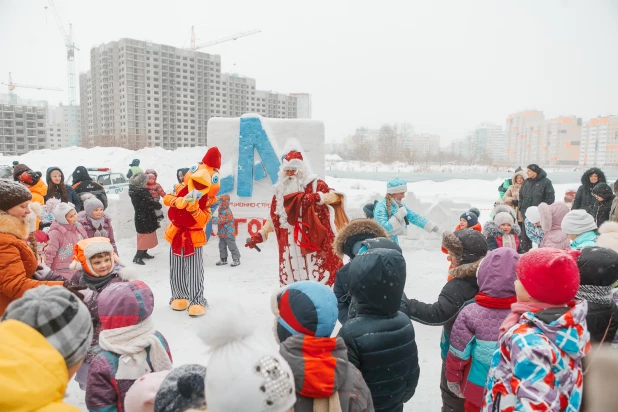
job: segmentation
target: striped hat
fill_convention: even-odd
[[[152,314],[154,305],[154,298],[151,289],[142,281],[135,280],[130,282],[121,282],[111,284],[102,291],[98,298],[98,312],[102,327],[104,330],[121,328],[138,324],[145,320]]]
[[[405,193],[408,191],[407,184],[405,181],[399,178],[395,178],[393,179],[387,183],[387,194]]]
[[[278,292],[276,296],[276,307],[273,303],[273,312],[277,318],[277,335],[281,343],[291,335],[302,334],[317,337],[330,337],[334,329],[337,319],[337,300],[330,288],[320,283],[313,281],[299,281]]]
[[[87,308],[75,295],[65,288],[60,286],[51,286],[42,285],[27,291],[21,298],[10,303],[1,320],[13,319],[25,323],[41,333],[52,346],[59,351],[65,360],[68,369],[75,366],[84,359],[92,341],[93,333],[93,326],[90,314]]]

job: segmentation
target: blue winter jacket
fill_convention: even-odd
[[[235,220],[232,212],[230,208],[230,197],[227,195],[222,195],[217,202],[213,204],[211,210],[215,211],[218,207],[218,215],[212,218],[212,224],[218,226],[217,236],[221,238],[234,239],[235,225]]]
[[[374,208],[374,219],[386,230],[390,237],[394,242],[398,243],[398,236],[391,234],[395,232],[389,219],[396,214],[398,207],[396,202],[392,200],[390,217],[387,213],[386,202],[386,197],[377,203]],[[401,205],[407,210],[407,219],[409,223],[427,231],[430,232],[437,226],[424,217],[416,213],[410,209],[404,204]]]
[[[598,236],[599,236],[597,232],[593,231],[588,231],[590,232],[585,232],[579,235],[576,239],[572,241],[571,246],[570,244],[571,249],[579,250],[585,247],[594,246],[596,245],[596,240]]]
[[[526,218],[524,222],[526,234],[530,240],[538,245],[540,245],[544,235],[544,232],[541,226],[537,226],[531,222]]]

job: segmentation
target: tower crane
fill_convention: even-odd
[[[73,32],[72,25],[70,22],[68,32],[66,31],[54,2],[54,0],[48,0],[56,20],[63,40],[65,44],[66,49],[68,88],[69,118],[69,124],[71,132],[69,134],[69,143],[72,145],[79,145],[79,135],[77,123],[76,90],[75,65],[75,50],[80,50],[76,46],[73,39]]]
[[[262,32],[260,29],[254,29],[244,32],[237,33],[229,36],[224,37],[211,41],[203,43],[196,45],[194,26],[192,26],[191,31],[191,46],[189,49],[194,51],[211,46],[222,43],[239,39],[240,38],[255,34]]]
[[[8,93],[12,102],[17,102],[17,97],[14,92],[15,88],[19,87],[20,88],[27,88],[41,90],[62,91],[62,88],[33,85],[28,85],[16,83],[13,82],[11,72],[9,72],[8,83],[2,82],[2,84],[8,86]]]

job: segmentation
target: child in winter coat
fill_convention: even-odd
[[[117,247],[115,241],[114,233],[111,216],[104,211],[104,205],[99,199],[92,195],[90,195],[83,205],[84,209],[83,211],[78,213],[78,217],[79,221],[86,232],[88,238],[99,237],[108,238],[117,256],[118,254]]]
[[[392,249],[375,249],[364,251],[362,247],[349,266],[351,304],[355,311],[339,331],[339,335],[347,346],[349,362],[359,370],[371,392],[371,396],[376,411],[397,411],[403,409],[403,404],[410,400],[414,394],[417,386],[420,372],[414,328],[407,316],[399,311],[406,278],[406,263],[401,253]]]
[[[539,244],[539,248],[550,247],[563,250],[568,250],[570,247],[570,242],[566,233],[562,232],[561,225],[562,221],[570,210],[566,204],[561,202],[556,202],[548,206],[546,203],[541,203],[538,207],[541,227],[543,231],[543,235],[541,243]]]
[[[155,201],[159,202],[161,197],[165,196],[166,194],[161,185],[157,181],[158,176],[155,170],[151,169],[147,169],[145,173],[147,174],[148,180],[146,187]],[[164,215],[163,211],[159,209],[154,211],[159,221],[164,219]]]
[[[276,318],[275,336],[280,345],[280,353],[291,367],[296,383],[296,401],[294,412],[312,412],[316,410],[333,410],[327,407],[334,403],[340,407],[334,410],[345,412],[368,412],[374,410],[371,394],[359,370],[349,361],[345,341],[340,337],[330,338],[337,321],[337,304],[335,296],[328,286],[312,281],[300,281],[276,292],[271,299],[273,313]]]
[[[480,212],[477,208],[473,208],[468,211],[463,213],[460,217],[460,222],[457,226],[454,231],[456,231],[468,228],[475,230],[482,233],[482,227],[478,220]],[[443,247],[441,247],[442,252],[448,255],[449,254],[448,250]],[[448,281],[452,280],[452,277],[450,275],[446,277]],[[452,264],[449,266],[449,270],[453,268]]]
[[[595,199],[595,202],[592,208],[592,213],[598,228],[606,221],[610,220],[610,212],[615,196],[611,188],[607,183],[599,182],[592,190],[592,194]]]
[[[230,208],[230,199],[229,195],[222,195],[217,202],[213,204],[213,209],[218,208],[218,216],[212,218],[212,225],[218,225],[217,234],[219,238],[219,244],[220,260],[215,264],[218,266],[226,265],[228,256],[228,247],[233,259],[231,266],[234,267],[240,265],[240,254],[236,242],[234,233],[235,231],[235,222],[233,214]]]
[[[377,200],[372,203],[368,203],[363,206],[363,211],[365,218],[372,219],[374,219],[374,211],[375,207],[378,202]]]
[[[151,290],[144,282],[138,281],[114,283],[103,289],[98,298],[98,312],[101,323],[101,331],[99,335],[99,345],[102,351],[92,359],[88,374],[86,394],[86,405],[90,411],[123,411],[125,395],[134,382],[147,373],[172,369],[172,360],[167,341],[155,328],[151,316],[154,304],[154,298]]]
[[[517,300],[500,329],[499,349],[493,352],[482,411],[542,410],[547,411],[579,411],[581,406],[583,374],[582,359],[590,351],[590,336],[586,326],[587,301],[573,300],[579,287],[579,272],[573,252],[547,248],[531,250],[521,257],[517,265],[517,278],[515,285]]]
[[[48,243],[44,251],[46,264],[57,273],[69,280],[73,277],[75,270],[70,269],[70,265],[73,260],[74,254],[74,248],[77,243],[83,239],[87,238],[87,234],[78,221],[77,213],[74,207],[71,203],[64,203],[55,198],[49,200],[47,205],[50,209],[55,221],[51,225],[48,235],[49,239]]]
[[[131,280],[122,265],[117,265],[113,249],[109,239],[102,237],[95,237],[79,241],[75,246],[75,256],[71,266],[75,271],[70,283],[77,286],[86,286],[88,290],[81,293],[85,296],[83,301],[89,309],[94,329],[91,345],[83,365],[77,373],[76,380],[85,391],[88,377],[88,370],[93,357],[101,350],[97,347],[101,328],[97,305],[99,295],[107,287],[115,283]]]
[[[503,247],[509,247],[515,250],[519,253],[525,253],[520,243],[521,228],[519,226],[515,221],[512,214],[505,212],[500,212],[495,215],[492,221],[487,222],[483,232],[487,239],[487,244],[490,251]]]
[[[531,206],[526,210],[525,215],[524,226],[527,235],[530,240],[535,243],[539,246],[543,240],[544,232],[541,226],[541,219],[539,210],[537,206]]]
[[[0,323],[0,386],[2,394],[0,398],[0,411],[55,411],[76,412],[80,409],[62,402],[69,381],[81,364],[87,351],[93,331],[92,324],[87,308],[74,294],[62,287],[40,286],[27,292],[9,305]]]
[[[464,400],[448,388],[446,376],[446,360],[450,344],[450,334],[457,315],[466,305],[472,303],[479,290],[476,276],[481,260],[488,252],[486,238],[480,233],[471,229],[464,229],[456,232],[443,234],[442,246],[449,251],[449,260],[454,267],[448,273],[454,278],[446,283],[435,303],[424,303],[411,298],[408,303],[410,317],[413,321],[432,326],[444,326],[440,344],[441,350],[442,366],[440,386],[442,399],[443,410],[453,410],[460,411],[464,409]]]
[[[561,226],[562,232],[566,233],[571,242],[570,248],[578,250],[588,246],[594,246],[598,237],[597,228],[594,218],[583,209],[579,209],[575,210],[572,210],[565,215],[562,221]]]
[[[515,269],[519,256],[512,248],[500,248],[489,253],[482,261],[479,267],[477,275],[479,291],[475,298],[475,302],[464,307],[457,317],[450,335],[450,347],[446,363],[446,375],[449,389],[454,393],[465,399],[464,406],[466,412],[479,411],[483,401],[483,394],[490,365],[491,355],[498,346],[498,338],[500,326],[510,312],[511,305],[516,302],[514,283],[516,278]]]

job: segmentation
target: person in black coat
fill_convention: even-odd
[[[406,263],[401,253],[392,249],[371,249],[363,252],[361,247],[361,251],[352,261],[349,268],[351,304],[356,306],[356,313],[344,324],[339,333],[345,342],[348,350],[348,360],[361,371],[364,379],[371,392],[375,410],[379,412],[398,412],[403,410],[403,404],[413,397],[418,381],[420,372],[414,328],[407,316],[399,311],[401,300],[406,279]]]
[[[362,247],[364,250],[380,248],[387,249],[392,249],[402,253],[402,250],[398,244],[389,239],[385,229],[372,219],[355,219],[337,234],[333,243],[333,248],[336,254],[343,259],[345,254],[351,260],[337,271],[336,279],[333,287],[333,291],[337,299],[338,309],[338,319],[342,325],[348,320],[350,311],[354,316],[355,308],[350,308],[351,298],[349,291],[349,282],[350,278],[349,271],[350,263]],[[408,314],[407,297],[403,292],[401,310],[404,314]]]
[[[108,200],[105,192],[105,188],[97,182],[93,181],[87,170],[84,166],[78,166],[73,173],[72,176],[73,189],[80,197],[84,193],[91,193],[101,201],[106,209],[108,205]]]
[[[82,211],[82,204],[81,200],[73,188],[65,183],[65,178],[62,170],[58,167],[48,167],[46,174],[46,180],[48,187],[48,191],[44,198],[45,201],[54,198],[58,199],[62,202],[66,203],[70,202],[74,205],[77,212]]]
[[[143,259],[151,259],[155,257],[147,253],[148,249],[154,248],[158,243],[156,231],[160,226],[155,211],[162,208],[162,204],[154,200],[146,186],[149,177],[143,173],[137,173],[131,177],[129,189],[128,193],[135,211],[134,218],[134,222],[137,234],[137,251],[135,256],[133,262],[144,266]]]
[[[592,189],[592,195],[594,198],[594,204],[591,213],[595,220],[597,227],[599,227],[610,218],[610,213],[613,201],[615,196],[611,188],[607,183],[600,182]]]
[[[411,320],[427,325],[436,326],[443,326],[443,332],[440,344],[441,350],[442,364],[440,388],[442,395],[442,410],[464,412],[464,399],[460,398],[448,389],[445,373],[446,369],[446,357],[450,344],[450,333],[458,314],[463,307],[473,301],[479,290],[477,282],[476,273],[482,259],[489,251],[485,237],[480,233],[472,229],[464,229],[451,233],[447,233],[443,235],[442,247],[448,251],[452,268],[448,273],[452,278],[442,289],[437,301],[431,305],[414,299],[407,301]]]
[[[588,170],[582,175],[581,180],[582,185],[578,189],[572,206],[572,210],[583,209],[593,216],[593,208],[595,204],[595,199],[592,193],[592,191],[597,184],[602,183],[607,183],[606,177],[604,173],[601,169],[595,167]]]
[[[527,209],[532,206],[537,206],[543,202],[549,205],[553,204],[555,200],[555,192],[552,183],[547,177],[547,173],[536,164],[530,164],[527,169],[527,173],[528,179],[525,180],[520,189],[518,205],[520,213],[524,216]],[[529,251],[532,247],[532,243],[524,230],[522,230],[521,241],[521,246],[525,252]]]
[[[588,306],[588,313],[586,317],[586,321],[592,342],[602,342],[605,335],[605,343],[612,343],[618,329],[618,308],[612,297],[612,285],[618,281],[618,253],[611,249],[594,246],[581,249],[581,253],[578,258],[578,265],[580,272],[580,285],[575,299],[587,300]]]

